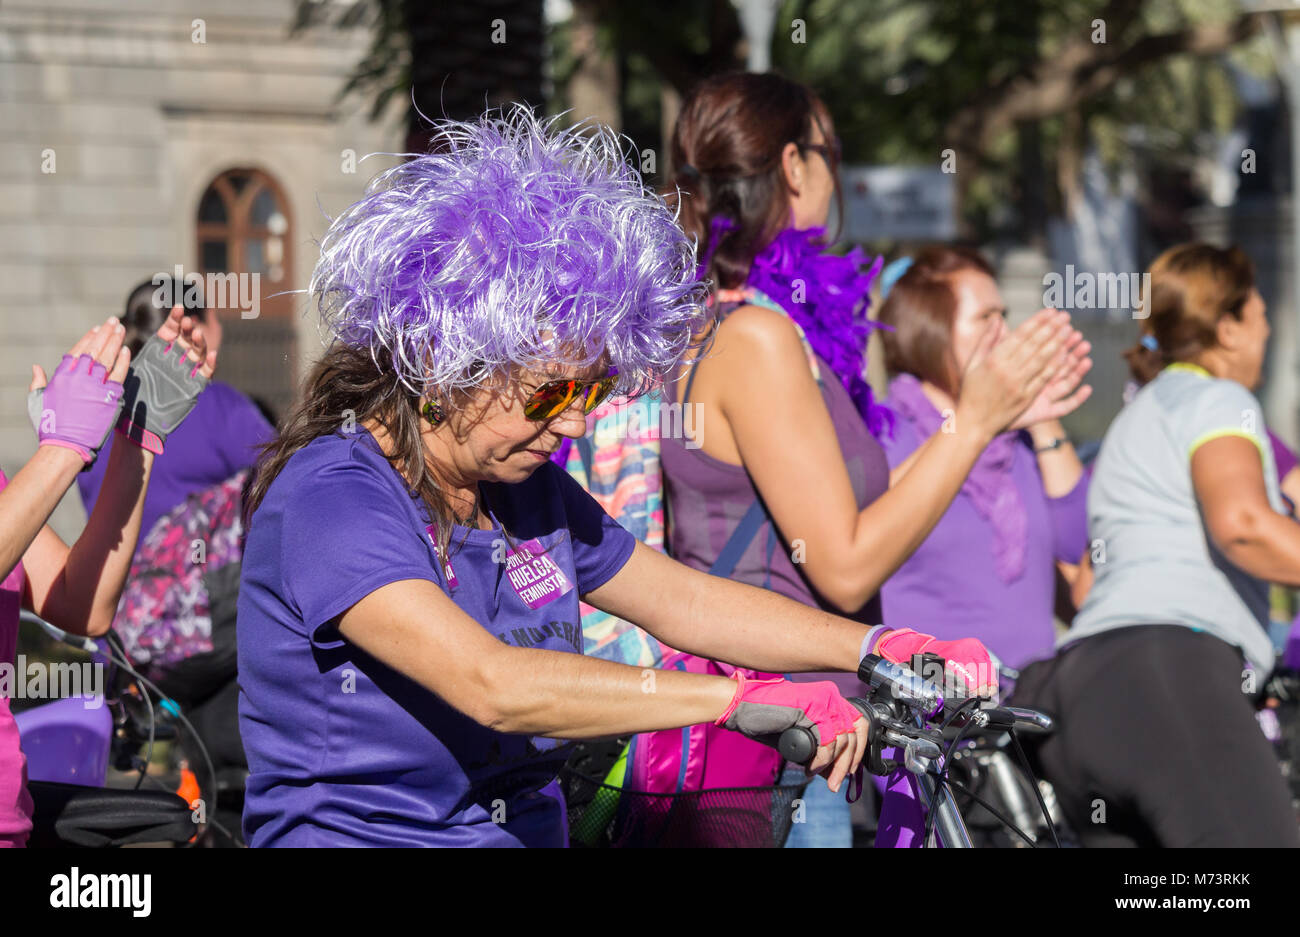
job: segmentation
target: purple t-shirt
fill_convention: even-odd
[[[253,464],[257,456],[257,447],[268,441],[276,432],[253,402],[236,389],[224,383],[212,381],[198,397],[194,408],[181,425],[167,438],[164,454],[156,460],[145,499],[139,543],[143,543],[157,521],[191,495],[213,487]],[[112,445],[117,445],[118,434],[111,433],[108,442],[90,470],[78,475],[76,481],[87,515],[91,513],[102,485]]]
[[[1298,463],[1296,454],[1270,429],[1267,433],[1273,449],[1279,485],[1286,476]],[[1293,620],[1288,638],[1284,648],[1283,662],[1286,667],[1293,669],[1300,668],[1300,611]],[[1283,493],[1282,497],[1289,502],[1289,497]]]
[[[1078,564],[1087,545],[1086,499],[1089,479],[1086,472],[1070,492],[1059,498],[1047,498],[1032,449],[1028,443],[1017,447],[1010,472],[1026,507],[1028,535],[1026,571],[1017,579],[1004,584],[995,572],[991,525],[980,516],[972,500],[960,492],[937,525],[907,561],[883,584],[882,597],[889,627],[907,627],[947,640],[968,637],[978,638],[1012,669],[1051,653],[1055,642],[1053,619],[1055,587],[1054,559]],[[893,439],[882,440],[891,468],[900,465],[923,441],[915,425],[901,413],[897,414]]]
[[[1271,430],[1266,430],[1273,449],[1279,482],[1298,464],[1297,455]]]
[[[506,734],[481,726],[420,685],[374,659],[340,636],[336,620],[359,600],[390,582],[426,579],[448,592],[455,604],[499,640],[513,646],[582,653],[578,598],[609,580],[628,561],[636,542],[567,474],[548,461],[519,484],[484,483],[481,487],[494,530],[453,528],[449,578],[436,560],[425,509],[382,455],[372,435],[363,430],[355,435],[319,437],[290,458],[252,519],[243,561],[238,610],[241,733],[251,772],[246,788],[244,830],[251,846],[562,846],[566,835],[563,800],[554,782],[570,746],[557,740]]]

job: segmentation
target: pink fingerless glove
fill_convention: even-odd
[[[947,661],[947,669],[959,675],[972,693],[984,685],[996,689],[998,682],[997,670],[988,651],[980,641],[969,637],[946,642],[908,628],[888,632],[877,642],[875,653],[895,663],[909,665],[915,654],[934,653]]]
[[[39,445],[54,445],[75,450],[88,465],[94,461],[116,419],[124,389],[123,383],[108,380],[106,367],[90,356],[84,354],[76,358],[65,354],[45,387],[30,392],[28,400],[29,414],[38,435]]]
[[[826,745],[842,734],[854,731],[854,724],[861,714],[845,700],[834,683],[828,681],[796,683],[780,678],[754,679],[737,670],[732,676],[738,684],[730,706],[715,723],[753,738],[771,737],[795,726],[815,728],[820,745]]]

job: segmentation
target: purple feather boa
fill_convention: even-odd
[[[850,396],[874,437],[893,425],[891,412],[875,402],[873,392],[864,378],[868,339],[872,328],[893,329],[867,318],[870,288],[884,261],[879,256],[868,266],[868,258],[859,246],[843,257],[828,253],[824,227],[804,229],[785,228],[753,261],[746,285],[762,292],[779,304],[803,330],[813,350],[831,366]]]
[[[866,254],[857,247],[843,257],[826,252],[825,227],[805,229],[786,228],[754,259],[746,285],[760,291],[780,305],[803,330],[813,350],[830,366],[849,394],[872,435],[878,438],[882,431],[892,431],[895,417],[891,410],[875,402],[871,388],[862,375],[865,370],[868,339],[872,328],[894,329],[867,318],[870,288],[884,263],[879,256],[868,267]],[[709,240],[700,259],[696,280],[704,279],[713,254],[723,236],[738,227],[734,220],[717,215],[711,223]],[[568,438],[552,458],[559,465],[566,466],[571,448]]]

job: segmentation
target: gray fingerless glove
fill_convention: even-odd
[[[186,358],[184,349],[176,342],[167,343],[152,335],[132,362],[124,383],[125,390],[118,429],[139,445],[156,454],[162,454],[166,437],[175,430],[192,410],[198,395],[209,384],[209,379],[199,374],[197,366]]]

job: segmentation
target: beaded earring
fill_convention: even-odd
[[[422,409],[422,414],[431,426],[435,427],[441,423],[445,416],[444,412],[441,406],[432,400],[428,400],[424,405]]]

